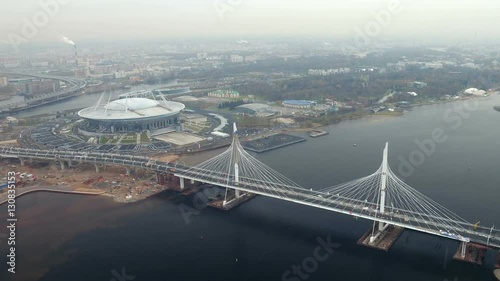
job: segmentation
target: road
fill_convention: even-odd
[[[71,97],[79,94],[81,90],[85,88],[87,84],[85,80],[80,79],[48,75],[28,73],[8,73],[4,72],[4,74],[9,75],[25,76],[57,80],[63,81],[71,85],[71,87],[54,93],[49,93],[27,98],[19,101],[3,102],[0,103],[0,114],[12,112],[35,107],[48,103],[53,102]]]

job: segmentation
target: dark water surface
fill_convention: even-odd
[[[260,196],[229,212],[206,208],[191,216],[187,224],[178,206],[193,206],[193,197],[185,198],[168,192],[144,202],[117,205],[108,198],[39,193],[21,198],[18,203],[18,261],[16,279],[5,273],[6,241],[0,242],[0,280],[86,280],[97,281],[148,280],[282,280],[283,273],[304,262],[308,263],[319,245],[318,238],[338,244],[326,260],[308,266],[318,267],[309,273],[289,274],[287,280],[314,280],[393,281],[493,280],[492,267],[497,252],[488,251],[483,267],[454,261],[452,257],[458,246],[458,242],[406,230],[389,252],[381,252],[356,245],[356,241],[371,227],[371,222],[347,216]],[[493,106],[500,103],[500,95],[473,101],[417,107],[403,117],[348,121],[327,128],[329,135],[284,148],[257,155],[258,159],[305,187],[317,189],[345,182],[373,173],[381,165],[383,144],[389,140],[389,163],[396,174],[401,175],[407,183],[470,222],[480,221],[483,226],[500,225],[500,113],[493,110]],[[411,164],[410,154],[417,155],[420,147],[414,142],[432,138],[435,129],[441,129],[446,139],[418,163]],[[5,223],[6,206],[0,208],[0,225]],[[406,160],[413,167],[401,166]],[[120,276],[123,270],[129,276]]]

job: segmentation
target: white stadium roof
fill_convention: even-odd
[[[86,119],[101,120],[105,121],[114,120],[125,120],[144,119],[165,116],[169,116],[177,114],[186,107],[184,104],[178,102],[168,101],[158,101],[145,98],[127,98],[125,99],[120,99],[110,102],[105,105],[99,105],[86,108],[78,112],[79,116]]]

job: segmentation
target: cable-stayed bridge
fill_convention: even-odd
[[[371,175],[342,184],[318,190],[304,188],[257,160],[244,150],[235,133],[231,146],[224,152],[211,159],[186,170],[179,170],[174,173],[177,177],[203,182],[236,190],[236,198],[241,191],[253,193],[345,214],[378,222],[377,228],[373,230],[371,240],[375,240],[380,233],[389,225],[393,225],[426,233],[456,240],[466,243],[473,242],[496,247],[500,247],[500,230],[476,226],[450,211],[405,183],[395,175],[388,165],[387,157],[388,153],[388,143],[385,147],[381,166]]]
[[[4,147],[0,147],[0,157],[17,158],[23,162],[29,160],[44,160],[60,162],[62,168],[73,163],[91,163],[97,165],[119,165],[131,168],[139,168],[152,170],[158,173],[171,173],[180,179],[181,190],[184,186],[184,180],[188,180],[215,185],[236,191],[233,199],[226,195],[224,204],[229,204],[231,200],[237,200],[243,192],[252,193],[366,219],[375,222],[369,238],[370,242],[375,242],[390,225],[456,240],[462,242],[462,255],[464,255],[467,244],[472,242],[500,249],[500,230],[474,225],[444,207],[408,185],[396,176],[390,168],[387,161],[388,145],[385,146],[381,166],[371,175],[335,186],[317,190],[302,187],[256,159],[244,150],[235,132],[231,146],[222,153],[202,163],[191,167],[177,163],[162,162],[143,157],[105,153],[87,153]]]

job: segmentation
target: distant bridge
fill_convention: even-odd
[[[8,102],[0,102],[0,114],[15,111],[34,107],[39,105],[74,96],[78,92],[85,88],[87,84],[85,80],[68,77],[55,76],[49,75],[26,73],[14,73],[2,72],[5,74],[43,78],[63,81],[71,85],[70,88],[59,91],[52,93],[48,93],[35,96],[24,99],[24,100]]]

